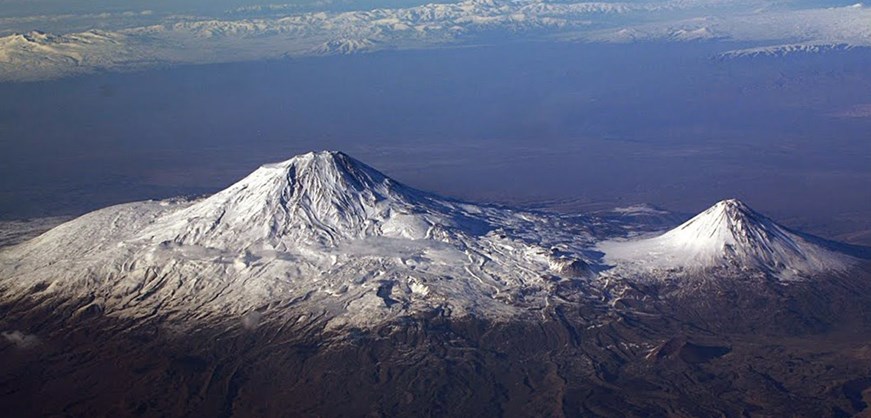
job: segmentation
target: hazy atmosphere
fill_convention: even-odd
[[[5,417],[142,417],[783,417],[834,418],[869,416],[871,399],[871,6],[851,0],[661,0],[588,2],[569,0],[303,0],[268,3],[249,0],[114,1],[0,0],[0,410]]]
[[[380,52],[358,55],[184,67],[0,85],[0,148],[0,213],[4,219],[75,214],[126,201],[215,192],[259,165],[311,150],[334,149],[350,153],[410,185],[474,201],[531,204],[561,200],[560,208],[611,207],[644,202],[690,214],[723,197],[740,197],[794,225],[831,238],[868,243],[871,219],[871,143],[871,102],[871,53],[859,50],[812,56],[767,57],[715,60],[720,44],[651,42],[631,45],[519,42],[424,51]]]

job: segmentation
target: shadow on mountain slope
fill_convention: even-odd
[[[82,310],[87,302],[30,306],[26,300],[3,306],[3,330],[18,330],[17,337],[6,331],[0,345],[0,408],[13,416],[606,416],[850,416],[868,408],[862,395],[871,387],[871,332],[866,314],[851,316],[851,304],[821,311],[813,321],[804,318],[819,305],[772,300],[755,315],[740,315],[750,306],[713,304],[711,313],[721,309],[720,322],[740,321],[719,327],[715,314],[696,316],[703,308],[674,308],[664,299],[652,310],[598,311],[589,304],[563,304],[543,313],[540,320],[496,323],[470,318],[451,318],[436,310],[364,330],[325,331],[322,323],[287,316],[287,320],[256,323],[244,319],[175,333],[158,316],[146,321],[117,320],[96,309]],[[776,321],[752,323],[777,311]],[[795,301],[795,290],[784,290],[783,297]],[[839,299],[829,296],[819,303],[837,304]]]

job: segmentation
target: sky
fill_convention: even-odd
[[[318,149],[340,149],[413,186],[469,200],[540,206],[547,202],[566,210],[585,210],[646,202],[686,214],[701,210],[720,199],[737,197],[788,225],[828,237],[871,244],[871,150],[866,139],[871,127],[871,52],[871,12],[864,5],[847,2],[690,0],[586,3],[494,0],[420,6],[415,2],[345,3],[163,2],[98,2],[0,1],[0,213],[0,220],[75,214],[126,201],[215,192],[262,164]]]

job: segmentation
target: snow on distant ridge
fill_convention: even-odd
[[[760,46],[749,48],[746,52],[770,50],[772,44],[780,46],[783,52],[802,50],[806,52],[829,45],[871,46],[871,10],[860,5],[844,7],[784,10],[752,9],[722,13],[710,13],[706,10],[704,15],[683,19],[665,19],[631,25],[620,25],[577,35],[577,39],[607,42],[668,41],[728,40],[754,43]],[[727,58],[741,53],[734,50],[723,55]]]
[[[871,10],[859,4],[847,7],[792,10],[758,8],[757,2],[683,2],[665,1],[643,2],[553,2],[538,0],[467,0],[457,3],[433,3],[407,8],[381,8],[344,12],[307,12],[256,18],[168,16],[154,24],[114,29],[55,34],[33,31],[0,37],[0,81],[38,80],[92,72],[143,68],[156,65],[213,63],[328,54],[346,54],[386,49],[423,48],[476,42],[476,35],[498,31],[516,37],[540,37],[597,42],[737,40],[765,45],[773,43],[802,46],[834,44],[871,45]]]
[[[729,51],[719,54],[718,58],[723,60],[743,58],[767,57],[781,57],[796,54],[816,54],[834,52],[842,52],[849,51],[860,46],[845,43],[829,44],[819,44],[810,43],[806,44],[793,44],[766,46],[734,50]]]
[[[623,13],[644,7],[618,3],[547,3],[536,1],[466,0],[459,3],[433,3],[415,7],[344,12],[312,12],[257,19],[174,18],[160,24],[109,31],[54,35],[35,32],[28,34],[14,34],[0,38],[0,81],[41,79],[102,70],[113,70],[159,64],[224,62],[326,54],[343,54],[387,48],[424,47],[454,43],[464,36],[486,30],[502,30],[512,32],[561,29],[585,24],[590,15],[605,13]]]
[[[317,54],[323,55],[338,54],[350,54],[372,50],[376,48],[376,43],[368,39],[337,39],[328,41],[317,47],[314,51]]]
[[[613,212],[623,214],[629,215],[642,214],[667,214],[668,212],[647,204],[637,204],[633,205],[624,207],[619,207],[612,210]]]
[[[855,105],[832,113],[831,112],[830,116],[842,118],[871,118],[871,104],[867,103]]]

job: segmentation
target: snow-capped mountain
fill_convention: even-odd
[[[607,263],[631,270],[635,269],[695,272],[716,269],[754,270],[773,274],[784,279],[802,277],[829,271],[845,270],[849,264],[849,258],[827,248],[822,241],[792,232],[753,210],[735,198],[720,202],[679,226],[659,236],[651,238],[628,241],[611,241],[600,243],[599,247],[605,254],[604,259]]]
[[[497,416],[513,411],[517,415],[622,415],[622,404],[636,416],[659,416],[675,410],[692,416],[741,415],[747,404],[720,393],[734,381],[780,401],[764,403],[773,416],[790,415],[800,401],[802,416],[821,416],[849,404],[841,388],[864,388],[868,369],[855,359],[867,348],[867,338],[841,347],[819,331],[841,327],[858,336],[868,328],[868,271],[839,275],[848,257],[827,248],[825,243],[788,230],[734,200],[724,201],[658,238],[625,241],[657,227],[676,224],[666,211],[639,205],[597,213],[565,215],[459,202],[411,188],[340,152],[314,152],[262,167],[224,190],[203,199],[137,202],[101,209],[60,225],[35,238],[0,251],[0,405],[13,416],[91,415],[110,410],[117,415],[354,415],[367,410],[380,415]],[[653,280],[663,269],[719,279],[728,274],[739,279],[701,282],[692,276],[664,281]],[[832,274],[784,284],[761,274],[792,272]],[[821,401],[818,383],[823,378],[833,390]],[[786,385],[770,383],[784,374],[797,377]],[[843,350],[842,364],[830,361],[832,350]],[[824,354],[806,347],[824,347]]]
[[[345,55],[368,51],[375,49],[376,43],[368,39],[336,39],[325,42],[321,45],[315,48],[313,52],[319,55],[325,55],[340,54]]]
[[[337,13],[324,11],[281,15],[267,18],[235,19],[181,16],[169,17],[157,24],[106,31],[91,31],[61,34],[50,34],[37,31],[0,37],[0,80],[28,80],[53,78],[96,71],[146,67],[171,63],[204,63],[253,60],[330,54],[345,54],[395,48],[422,48],[457,43],[461,37],[483,31],[500,30],[507,33],[561,30],[581,26],[590,15],[626,13],[635,8],[628,5],[604,3],[548,4],[535,1],[468,0],[457,3],[434,3],[404,8],[381,8]]]
[[[301,155],[281,163],[264,165],[239,182],[208,198],[160,219],[142,232],[142,237],[181,244],[246,249],[253,245],[290,246],[303,242],[335,243],[340,239],[379,236],[414,239],[424,238],[443,228],[457,227],[456,220],[462,216],[445,201],[395,182],[374,169],[339,152],[323,152]]]
[[[257,308],[281,304],[343,324],[349,322],[358,326],[413,312],[441,309],[457,316],[475,313],[493,318],[520,314],[531,306],[547,305],[545,289],[552,275],[571,277],[591,273],[576,249],[591,242],[583,229],[562,225],[560,219],[523,211],[455,202],[407,187],[340,152],[318,152],[263,166],[241,181],[210,197],[196,201],[137,202],[99,210],[59,226],[37,238],[0,253],[0,276],[4,295],[20,297],[87,299],[102,311],[122,317],[139,318],[161,312],[176,319],[238,317]]]
[[[76,312],[102,312],[115,317],[133,319],[160,317],[179,327],[201,321],[249,320],[252,311],[272,321],[320,321],[325,328],[364,327],[423,312],[502,319],[538,315],[558,300],[588,300],[595,305],[612,278],[643,279],[663,271],[690,273],[715,269],[740,274],[755,270],[785,279],[846,270],[851,258],[826,248],[823,242],[792,232],[734,200],[724,201],[660,237],[625,241],[644,229],[632,224],[634,217],[607,215],[562,215],[459,202],[411,188],[340,152],[324,151],[297,156],[281,163],[265,165],[224,190],[204,199],[137,202],[98,210],[58,226],[30,241],[0,251],[0,294],[5,299],[71,303]],[[653,209],[637,207],[617,211],[650,213]],[[667,219],[661,212],[653,219]]]
[[[52,34],[33,30],[29,19],[51,19],[52,16],[7,18],[6,23],[18,22],[19,32],[0,37],[0,82],[47,79],[94,72],[145,68],[159,65],[216,63],[331,54],[346,54],[386,49],[413,49],[476,44],[482,40],[477,36],[500,31],[508,40],[523,37],[601,42],[734,40],[765,48],[730,52],[722,56],[781,54],[804,50],[825,50],[827,45],[871,46],[868,22],[871,10],[860,4],[846,7],[797,9],[761,8],[753,2],[737,5],[733,2],[555,2],[535,0],[466,0],[461,2],[433,3],[401,8],[379,8],[343,12],[319,11],[289,14],[286,5],[264,5],[267,10],[273,6],[276,13],[254,18],[234,18],[230,15],[214,16],[173,15],[150,19],[148,24],[87,31],[65,30]],[[772,42],[794,44],[771,49]],[[104,28],[104,13],[100,15],[97,27]],[[253,12],[264,7],[253,6]]]

